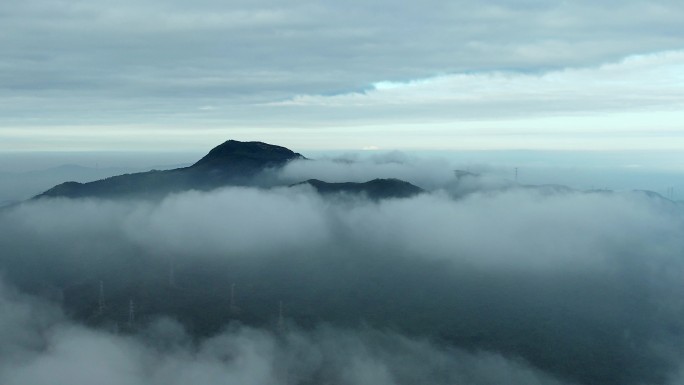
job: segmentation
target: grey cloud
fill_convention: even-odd
[[[119,2],[115,6],[101,2],[46,2],[36,0],[2,5],[3,44],[1,85],[5,120],[34,118],[47,123],[77,119],[92,122],[104,113],[104,120],[136,121],[136,115],[153,122],[156,116],[192,110],[190,100],[202,100],[202,104],[229,105],[283,100],[299,94],[326,95],[366,89],[378,81],[402,81],[442,74],[509,69],[533,72],[546,69],[594,65],[629,55],[679,48],[683,10],[677,1],[644,2],[630,1],[614,6],[592,2],[558,3],[501,1],[487,4],[437,1],[399,6],[392,2],[351,2],[342,7],[334,2],[299,2],[284,4],[276,2],[204,2],[191,5],[181,2]],[[101,112],[92,117],[86,113],[94,108]],[[119,104],[127,116],[116,116]],[[222,118],[230,118],[235,111],[226,111]],[[38,112],[34,103],[46,109]]]

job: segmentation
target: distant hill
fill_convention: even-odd
[[[45,169],[40,169],[28,171],[0,172],[0,201],[15,202],[19,202],[32,197],[61,182],[68,181],[88,182],[126,173],[145,171],[144,169],[139,169],[128,167],[110,167],[106,168],[86,167],[78,165],[68,164],[65,164]],[[160,166],[156,168],[161,168],[168,169],[177,167],[168,167]]]
[[[255,178],[264,170],[281,167],[295,159],[304,159],[302,155],[285,148],[260,142],[242,142],[230,140],[211,150],[207,155],[191,166],[164,171],[154,170],[143,172],[119,175],[87,183],[67,182],[60,184],[40,194],[35,198],[52,197],[67,197],[71,198],[90,197],[118,198],[125,197],[159,197],[170,193],[193,189],[200,190],[209,190],[228,185],[253,185]]]
[[[397,198],[407,198],[424,192],[424,190],[408,182],[397,179],[376,179],[363,183],[346,182],[340,183],[330,183],[315,179],[311,179],[296,185],[309,184],[321,194],[325,195],[334,194],[362,194],[372,199]]]

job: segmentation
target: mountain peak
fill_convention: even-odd
[[[279,166],[291,160],[305,158],[300,154],[283,147],[255,141],[249,142],[242,142],[234,140],[229,140],[214,148],[205,156],[197,162],[191,167],[196,168],[221,168],[227,166],[233,166],[262,168],[272,166]]]
[[[258,175],[266,170],[281,167],[295,159],[305,159],[303,156],[284,147],[272,145],[261,142],[244,142],[229,140],[214,148],[205,156],[193,165],[188,167],[162,171],[154,170],[145,172],[121,175],[86,183],[67,182],[54,187],[36,197],[62,196],[69,197],[122,197],[139,196],[160,197],[169,193],[193,189],[207,190],[230,185],[258,185]]]

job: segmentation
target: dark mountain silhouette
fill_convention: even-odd
[[[37,196],[36,198],[53,197],[79,198],[84,197],[115,198],[141,197],[150,198],[158,198],[174,192],[189,190],[209,190],[225,186],[264,186],[259,177],[267,170],[280,168],[292,160],[306,158],[286,148],[260,142],[242,142],[230,140],[211,150],[208,154],[191,166],[163,171],[158,170],[120,175],[86,183],[69,181],[58,185]],[[425,191],[407,182],[395,179],[377,179],[363,183],[329,183],[313,179],[302,183],[311,184],[320,194],[362,194],[371,199],[396,198],[409,197]]]
[[[311,179],[296,185],[308,184],[315,188],[319,193],[324,195],[335,194],[360,194],[374,200],[388,198],[407,198],[424,192],[424,190],[408,182],[397,179],[376,179],[363,183],[346,182],[340,183],[330,183],[315,179]]]
[[[66,182],[56,186],[35,197],[67,197],[71,198],[92,197],[118,198],[123,197],[160,197],[169,193],[193,189],[200,190],[209,190],[228,185],[258,185],[258,175],[268,169],[281,167],[292,160],[305,157],[286,148],[259,142],[242,142],[230,140],[211,150],[207,155],[191,166],[187,167],[163,171],[153,170],[146,172],[126,174],[86,183]]]

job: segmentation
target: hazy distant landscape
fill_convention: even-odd
[[[642,190],[654,191],[679,201],[684,191],[684,174],[676,160],[684,156],[679,152],[634,152],[584,152],[580,151],[562,152],[520,151],[393,151],[308,151],[307,154],[323,163],[328,162],[339,165],[352,160],[362,164],[376,164],[366,172],[357,175],[347,172],[325,175],[335,181],[344,181],[345,177],[360,181],[365,177],[403,178],[406,173],[399,168],[391,166],[393,160],[411,160],[425,168],[433,166],[437,168],[470,169],[498,178],[511,180],[515,178],[515,168],[519,169],[519,181],[532,184],[560,184],[579,189]],[[0,172],[0,202],[10,203],[30,198],[64,181],[86,182],[126,173],[176,168],[189,165],[203,154],[174,153],[135,153],[111,154],[97,152],[77,154],[47,154],[37,153],[3,154],[0,158],[4,167]],[[316,177],[315,173],[309,173],[310,178]]]

